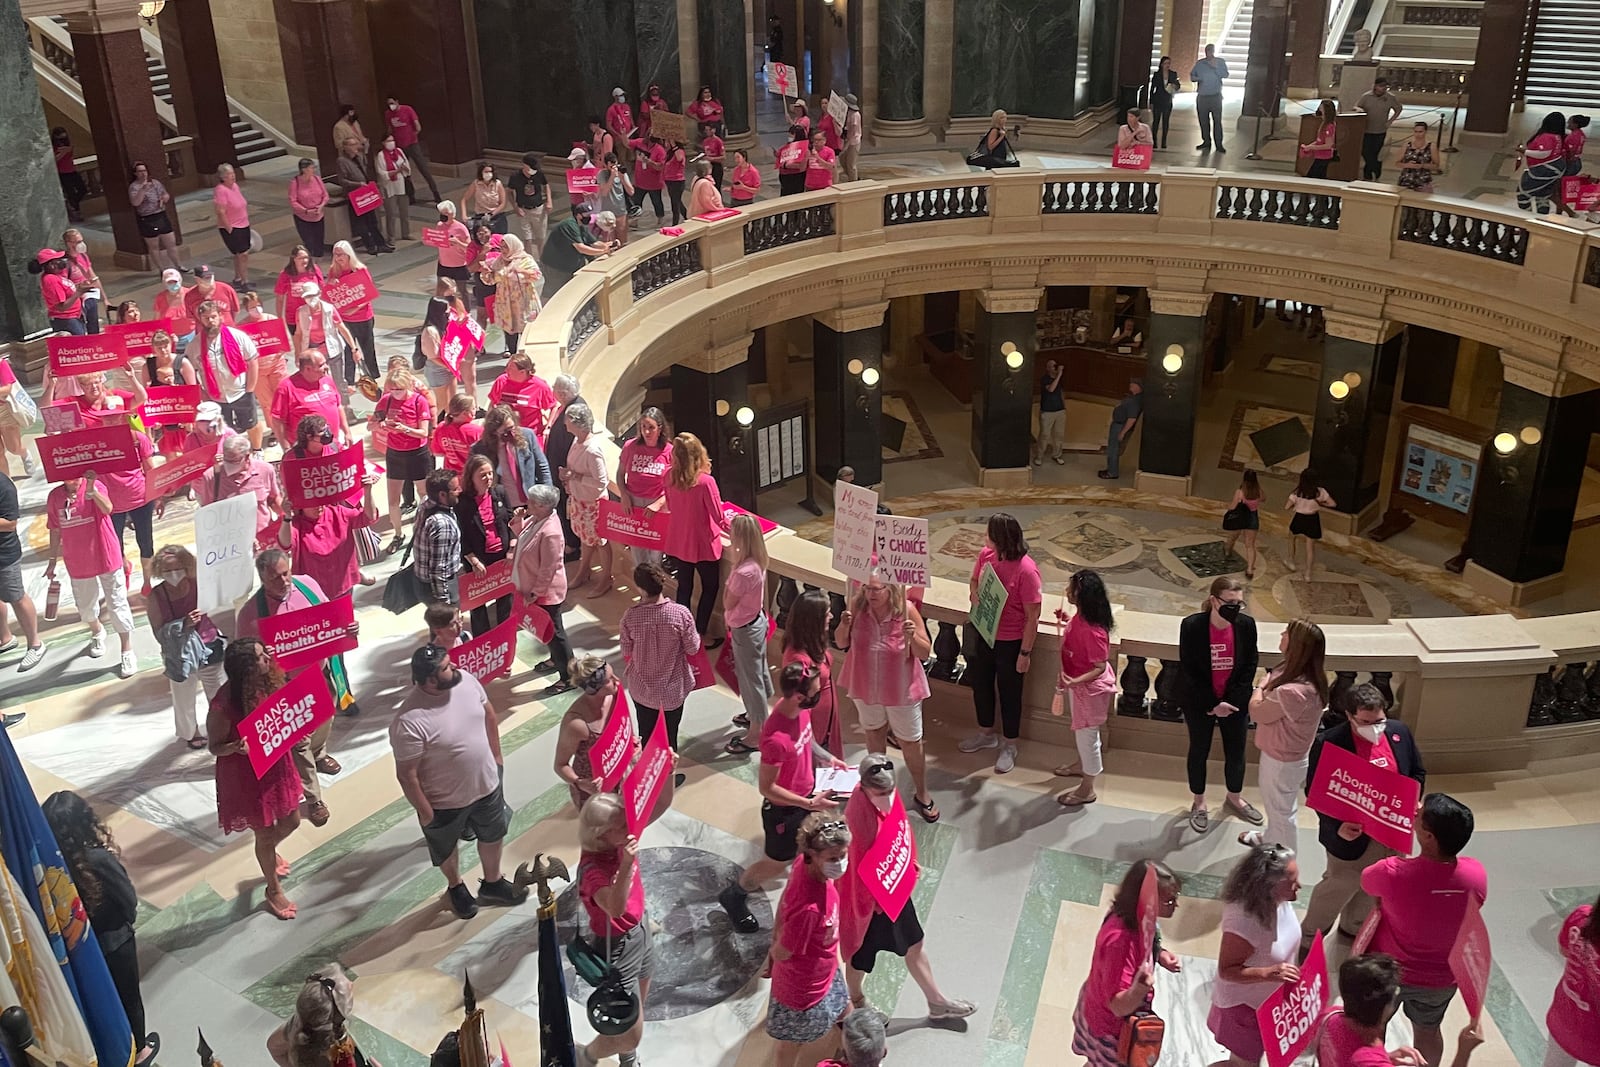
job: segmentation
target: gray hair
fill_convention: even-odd
[[[564,397],[569,400],[579,395],[579,383],[577,378],[569,374],[559,374],[551,383],[552,391],[558,395]]]
[[[216,174],[219,180],[229,174],[233,174],[235,169],[230,163],[221,163],[216,170]]]
[[[886,755],[878,753],[868,753],[859,763],[860,782],[871,792],[879,794],[892,793],[896,788],[894,764]]]
[[[1278,902],[1275,898],[1278,888],[1287,876],[1289,864],[1296,858],[1293,850],[1279,844],[1264,844],[1253,848],[1230,870],[1221,895],[1222,901],[1239,905],[1249,915],[1270,928],[1274,928]]]
[[[236,462],[241,458],[240,453],[247,454],[252,450],[251,442],[247,436],[242,434],[232,434],[224,438],[222,445],[223,456],[233,458]]]
[[[810,854],[847,846],[852,838],[846,823],[836,816],[813,811],[802,823],[797,833],[797,840],[801,851]]]
[[[439,211],[454,218],[457,214],[457,210],[454,202],[447,200],[442,200],[436,205]]]
[[[292,561],[288,552],[280,548],[268,548],[260,553],[256,558],[255,565],[258,575],[264,578],[267,573],[281,561]]]
[[[621,800],[614,794],[602,793],[591,797],[580,813],[578,832],[580,847],[585,852],[608,852],[611,848],[603,839],[624,822],[624,810]]]
[[[617,218],[614,212],[606,210],[598,213],[595,217],[596,222],[603,228],[608,229],[617,225]]]
[[[535,505],[553,510],[559,502],[561,492],[553,486],[540,484],[528,487],[525,495],[529,503]]]
[[[285,1036],[289,1045],[288,1054],[291,1067],[326,1067],[328,1048],[343,1038],[346,1020],[353,1010],[353,984],[339,964],[333,963],[320,968],[307,977],[296,1000],[295,1012],[285,1027]]]
[[[878,1067],[886,1056],[886,1018],[880,1011],[870,1009],[863,1011],[853,1011],[841,1025],[842,1039],[846,1061],[850,1067]]]
[[[582,430],[588,432],[593,430],[594,426],[593,412],[587,404],[581,403],[572,403],[566,410],[565,417],[567,421]]]

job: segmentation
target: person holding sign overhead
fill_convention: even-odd
[[[1222,576],[1214,580],[1201,611],[1185,618],[1180,625],[1179,640],[1183,716],[1188,729],[1187,776],[1193,799],[1188,821],[1195,833],[1206,833],[1210,823],[1206,797],[1207,766],[1214,733],[1221,730],[1227,807],[1251,824],[1260,825],[1266,820],[1242,795],[1245,772],[1249,698],[1258,660],[1255,619],[1244,612],[1244,584],[1233,577]]]
[[[1228,876],[1223,889],[1222,939],[1207,1026],[1219,1044],[1231,1054],[1227,1063],[1235,1067],[1257,1067],[1266,1051],[1256,1012],[1278,986],[1298,982],[1301,973],[1295,961],[1300,937],[1293,905],[1300,889],[1299,870],[1294,851],[1279,845],[1265,845],[1253,849],[1237,863]]]
[[[1182,967],[1176,954],[1161,948],[1158,932],[1150,949],[1154,959],[1145,956],[1140,909],[1145,882],[1152,872],[1155,877],[1157,916],[1170,919],[1176,912],[1182,881],[1165,863],[1144,859],[1133,862],[1122,880],[1096,936],[1089,973],[1081,989],[1073,1015],[1074,1031],[1071,1051],[1085,1058],[1090,1067],[1122,1067],[1125,1061],[1116,1053],[1126,1018],[1150,1009],[1153,1002],[1153,967],[1156,963],[1172,973]]]
[[[978,731],[958,744],[964,754],[997,748],[995,774],[1005,774],[1015,769],[1021,721],[1023,687],[1037,635],[1042,599],[1042,580],[1037,566],[1029,555],[1021,525],[1014,516],[1001,511],[989,517],[984,548],[977,557],[969,582],[969,594],[974,607],[968,631],[968,676],[972,680]],[[998,703],[1005,742],[995,735],[995,714]]]
[[[290,873],[290,865],[276,849],[298,826],[302,786],[291,760],[281,756],[258,779],[248,758],[249,743],[240,735],[239,724],[258,705],[287,683],[284,674],[275,664],[266,646],[255,637],[236,637],[228,646],[223,660],[227,680],[210,701],[206,729],[209,752],[216,757],[215,784],[219,823],[225,835],[250,829],[254,835],[254,854],[266,881],[265,903],[269,911],[280,920],[292,920],[298,910],[284,893],[280,879]]]

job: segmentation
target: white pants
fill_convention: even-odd
[[[168,680],[173,700],[176,737],[185,741],[205,734],[197,719],[197,698],[203,690],[208,702],[221,687],[225,679],[221,663],[199,667],[183,682]]]
[[[120,568],[115,571],[89,578],[71,578],[71,584],[74,600],[81,618],[89,624],[92,631],[99,627],[100,601],[103,595],[109,608],[113,630],[120,634],[132,634],[134,624],[125,586],[123,573]]]
[[[1043,459],[1048,449],[1053,448],[1052,456],[1061,456],[1064,444],[1065,411],[1045,411],[1041,410],[1039,417],[1040,429],[1039,433],[1038,456]]]
[[[1563,1050],[1552,1038],[1543,1061],[1543,1067],[1594,1067],[1593,1061],[1580,1061]]]
[[[1261,752],[1258,773],[1259,784],[1266,821],[1262,841],[1269,844],[1281,844],[1298,851],[1296,816],[1301,789],[1305,783],[1309,757],[1290,762],[1279,761]]]
[[[1097,776],[1103,773],[1100,731],[1099,727],[1087,727],[1074,730],[1074,738],[1080,760],[1082,772],[1086,775]]]

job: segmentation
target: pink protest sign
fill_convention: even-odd
[[[1153,960],[1160,903],[1159,896],[1159,878],[1155,864],[1151,863],[1146,866],[1146,873],[1142,883],[1136,911],[1141,941],[1141,952],[1138,959],[1145,962]]]
[[[145,477],[145,498],[147,502],[161,499],[209,471],[215,466],[218,446],[206,444],[170,459]]]
[[[141,466],[141,458],[131,429],[125,422],[117,425],[108,425],[44,436],[38,439],[37,444],[47,480],[57,482],[80,476],[91,470],[99,474],[132,470]]]
[[[543,643],[548,645],[554,636],[553,620],[545,608],[535,603],[523,602],[516,614],[521,620],[524,628],[529,630]]]
[[[596,195],[598,184],[598,170],[595,166],[572,168],[566,172],[566,182],[570,198],[588,198]]]
[[[637,742],[633,710],[624,688],[619,685],[603,731],[590,750],[591,763],[604,791],[614,790],[622,780]]]
[[[601,500],[599,511],[599,533],[603,538],[633,547],[656,550],[663,550],[670,519],[668,515],[645,508],[628,509],[616,501]]]
[[[725,500],[723,504],[723,516],[730,523],[735,515],[742,514],[751,514],[756,519],[764,537],[769,536],[780,528],[777,524],[746,510],[738,505]]]
[[[291,350],[287,326],[284,320],[275,318],[254,322],[238,323],[235,328],[251,338],[256,345],[259,356],[287,355]]]
[[[1458,936],[1449,957],[1450,970],[1461,992],[1464,1004],[1473,1022],[1478,1022],[1484,1003],[1492,963],[1488,932],[1481,916],[1481,902],[1471,896]]]
[[[1268,1067],[1289,1067],[1310,1044],[1318,1030],[1317,1023],[1330,999],[1326,962],[1320,930],[1315,937],[1306,960],[1300,967],[1300,978],[1296,983],[1282,985],[1272,992],[1257,1010],[1257,1020],[1264,1045]]]
[[[639,758],[623,780],[621,794],[624,807],[628,833],[638,838],[649,822],[649,817],[671,773],[671,750],[668,744],[665,723],[666,716],[657,716],[655,727]]]
[[[482,574],[469,569],[458,577],[459,607],[464,611],[483,606],[490,602],[513,594],[512,573],[512,560],[508,558],[487,566]]]
[[[369,182],[350,191],[348,200],[354,213],[358,215],[364,215],[370,213],[380,206],[383,199],[377,187],[375,182]]]
[[[1136,144],[1125,148],[1118,148],[1114,150],[1112,162],[1113,168],[1122,169],[1149,170],[1153,159],[1153,146]]]
[[[323,283],[322,294],[342,314],[374,303],[380,295],[368,269],[364,269],[343,275],[336,279],[330,278]]]
[[[1338,745],[1324,744],[1308,794],[1308,806],[1314,810],[1342,821],[1360,823],[1364,832],[1380,843],[1405,855],[1411,852],[1414,834],[1413,823],[1420,795],[1420,786],[1417,781],[1390,769],[1378,767]]]
[[[85,425],[81,409],[74,400],[41,406],[41,416],[46,434],[57,434],[83,429]]]
[[[472,332],[466,324],[469,320],[455,320],[446,330],[439,344],[439,358],[457,379],[461,378],[460,363],[476,345]]]
[[[157,331],[164,330],[172,334],[175,341],[182,333],[166,320],[155,320],[132,323],[112,324],[105,325],[101,336],[115,335],[121,338],[130,359],[147,357],[152,353],[153,347],[152,338]]]
[[[337,452],[324,452],[321,456],[301,458],[285,457],[281,464],[281,477],[290,503],[297,507],[313,507],[354,499],[361,495],[363,477],[363,448],[357,443]]]
[[[517,639],[517,619],[511,618],[466,643],[449,650],[451,661],[459,669],[472,675],[481,682],[487,682],[508,672],[514,661]]]
[[[1365,954],[1381,922],[1382,917],[1381,904],[1373,908],[1359,930],[1353,942],[1350,954],[1353,957]]]
[[[422,240],[425,245],[438,248],[446,248],[449,244],[447,231],[444,226],[430,226],[422,228]]]
[[[699,220],[709,222],[717,221],[735,216],[741,213],[738,209],[725,207],[700,214],[694,217]]]
[[[146,425],[177,425],[191,423],[194,419],[196,407],[200,401],[199,385],[181,386],[153,386],[148,389],[148,399],[141,409],[141,417]]]
[[[880,825],[877,837],[863,855],[860,876],[868,892],[891,920],[898,919],[915,886],[918,873],[911,827],[897,793],[892,806]]]
[[[278,665],[287,671],[318,664],[329,657],[355,649],[358,644],[357,638],[346,633],[354,620],[352,596],[345,596],[296,610],[260,618],[258,622],[261,640],[269,646]]]
[[[244,740],[253,771],[259,779],[283,757],[293,745],[333,718],[336,709],[321,670],[308,670],[302,672],[264,700],[238,725],[240,736]]]
[[[48,337],[47,344],[50,368],[57,377],[63,377],[125,367],[130,359],[124,338],[117,334],[103,333],[96,335],[59,335]]]
[[[692,673],[695,690],[715,687],[716,681],[709,655],[703,647],[687,659]]]

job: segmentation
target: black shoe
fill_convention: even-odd
[[[0,719],[0,728],[7,729],[14,725],[18,724],[26,718],[26,713],[6,713]]]
[[[1196,151],[1202,152],[1209,151],[1211,147],[1210,143],[1203,143],[1197,146]]]
[[[563,558],[564,562],[575,562],[581,558],[581,550],[575,550],[569,549],[564,554]]]
[[[343,710],[340,714],[345,717],[352,718],[360,715],[361,711],[358,703],[353,701],[350,706]]]
[[[478,905],[464,883],[459,883],[448,888],[447,897],[451,908],[457,917],[464,920],[473,918],[478,912]]]
[[[401,510],[403,514],[408,514],[415,511],[417,505],[415,501],[403,502]]]
[[[1224,145],[1218,144],[1216,147],[1216,151],[1219,153],[1226,153],[1226,149]]]
[[[379,252],[385,254],[397,252],[396,246],[391,243],[387,243],[379,249]]]
[[[679,788],[683,786],[686,781],[686,774],[678,773],[674,777],[674,787]]]
[[[742,933],[752,933],[759,930],[759,923],[750,911],[747,904],[747,893],[736,882],[720,892],[718,898],[719,902],[732,921],[735,929]]]
[[[1097,477],[1106,480],[1115,480],[1120,476],[1112,475],[1108,470],[1102,470],[1097,473]]]
[[[503,876],[493,883],[481,880],[478,899],[483,905],[512,907],[519,905],[527,900],[529,893],[528,888],[516,886]]]
[[[137,1053],[146,1053],[142,1059],[136,1058],[135,1062],[140,1065],[153,1065],[161,1048],[161,1039],[159,1033],[153,1032],[147,1032],[147,1039],[143,1046],[139,1049]]]

